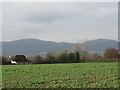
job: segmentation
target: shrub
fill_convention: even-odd
[[[5,65],[10,64],[10,60],[6,57],[5,56],[1,56],[0,59],[0,64]]]
[[[57,56],[57,60],[61,62],[62,63],[64,63],[69,62],[68,57],[68,51],[66,50],[64,50],[60,52],[55,56]]]
[[[76,52],[75,55],[75,61],[76,63],[80,62],[80,56],[79,52]]]
[[[75,54],[71,52],[71,53],[68,54],[68,58],[69,62],[74,63],[76,58],[75,59]]]
[[[109,48],[105,50],[104,55],[105,58],[118,58],[119,57],[119,53],[117,49],[113,48]]]
[[[93,53],[89,55],[89,59],[98,59],[102,56],[98,55],[98,53]]]
[[[33,62],[34,63],[43,63],[43,58],[39,55],[37,55],[33,57],[29,57],[28,60]]]
[[[48,52],[47,54],[46,52],[46,56],[44,60],[45,63],[54,63],[55,61],[55,55],[52,53]]]

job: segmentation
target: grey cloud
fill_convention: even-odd
[[[46,40],[61,41],[75,42],[84,39],[88,38],[89,39],[105,38],[112,39],[116,39],[117,37],[117,11],[117,3],[4,3],[3,10],[3,16],[4,14],[3,21],[3,40],[10,40],[22,38],[32,38],[30,37],[44,39]],[[109,36],[108,34],[109,31]]]
[[[61,15],[63,14],[55,13],[49,13],[45,15],[41,14],[43,15],[40,14],[34,15],[30,17],[26,18],[26,21],[34,23],[36,22],[37,23],[49,23],[54,22],[60,19],[64,19],[65,16]]]

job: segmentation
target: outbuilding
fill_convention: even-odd
[[[31,62],[27,60],[27,56],[25,55],[13,55],[9,56],[9,58],[11,62],[11,64],[30,64]]]

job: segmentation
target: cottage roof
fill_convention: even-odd
[[[8,58],[14,61],[27,61],[27,59],[25,55],[12,55]]]

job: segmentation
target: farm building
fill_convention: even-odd
[[[31,62],[27,60],[27,56],[25,55],[13,55],[9,56],[9,58],[10,62],[11,60],[11,64],[30,64]]]

